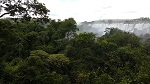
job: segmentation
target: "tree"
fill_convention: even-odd
[[[57,21],[55,20],[51,20],[49,25],[47,26],[49,38],[51,38],[53,40],[61,39],[66,38],[71,38],[75,36],[77,30],[78,30],[76,22],[73,18],[69,18],[62,21],[60,20]]]
[[[80,35],[76,35],[74,39],[72,39],[72,41],[71,45],[79,49],[80,51],[82,48],[86,48],[90,46],[94,43],[95,39],[95,34],[91,33],[87,33],[86,32],[82,33],[78,34]]]
[[[69,19],[66,19],[61,23],[60,28],[58,31],[61,33],[63,33],[61,34],[65,36],[63,37],[69,38],[73,37],[78,29],[77,26],[77,25],[76,21],[72,18],[67,18]]]
[[[68,71],[68,66],[70,62],[69,58],[62,54],[53,54],[48,57],[48,61],[50,66],[50,70],[53,71],[55,71],[60,74],[66,74]]]
[[[110,34],[108,39],[107,37],[107,41],[110,42],[112,42],[118,45],[119,46],[127,46],[129,43],[131,46],[132,47],[139,47],[140,46],[140,42],[138,41],[140,41],[139,36],[138,38],[135,34],[127,32],[124,32],[118,29],[117,29],[113,28],[115,29],[110,29]]]
[[[6,15],[12,16],[16,16],[26,18],[30,18],[32,16],[37,16],[39,15],[43,18],[47,17],[47,15],[49,11],[45,6],[45,4],[41,3],[40,3],[36,0],[0,0],[0,15],[1,13],[0,18],[1,18]]]
[[[13,32],[14,27],[12,23],[11,25],[11,22],[7,20],[0,20],[0,53],[1,51],[0,55],[1,57],[5,55],[8,56],[6,55],[13,53],[11,51],[13,50],[12,47],[14,45],[16,37],[15,39],[15,35],[14,37]],[[9,57],[5,57],[8,58],[9,60]]]
[[[146,42],[144,44],[144,48],[147,54],[150,55],[150,39],[146,40]]]

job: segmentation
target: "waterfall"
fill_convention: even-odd
[[[78,25],[79,30],[80,34],[82,32],[92,32],[98,35],[102,35],[106,32],[104,32],[106,28],[114,27],[115,28],[121,29],[121,30],[134,33],[139,36],[139,35],[143,34],[143,35],[147,33],[150,34],[150,20],[146,21],[145,20],[137,19],[123,20],[125,19],[117,20],[113,19],[111,20],[101,20],[89,22],[83,22],[79,24]]]

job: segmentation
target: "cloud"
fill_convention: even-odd
[[[137,11],[125,11],[127,12],[122,12],[125,13],[137,13]]]
[[[103,9],[108,9],[113,7],[111,6],[105,6],[107,7],[103,7]]]
[[[72,17],[78,22],[85,21],[89,21],[101,19],[125,19],[143,17],[149,17],[150,13],[149,9],[150,7],[149,2],[150,4],[150,1],[148,0],[39,0],[44,3],[45,3],[47,7],[51,10],[50,14],[50,18],[58,19],[62,19],[62,20],[67,18]]]
[[[56,14],[49,14],[52,16],[59,16]]]

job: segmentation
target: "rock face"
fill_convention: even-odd
[[[86,32],[92,32],[96,34],[98,36],[100,36],[104,34],[106,32],[104,32],[106,28],[110,28],[112,27],[120,29],[124,31],[130,32],[134,33],[139,36],[139,35],[150,34],[150,19],[148,18],[141,18],[137,19],[114,19],[100,20],[89,22],[82,22],[78,24],[79,32],[77,33]]]

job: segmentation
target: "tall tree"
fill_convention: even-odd
[[[18,16],[19,18],[21,17],[26,18],[30,18],[32,16],[41,16],[43,18],[47,17],[49,11],[46,7],[45,4],[41,3],[36,0],[0,0],[0,18],[1,18],[6,15],[13,16]]]

